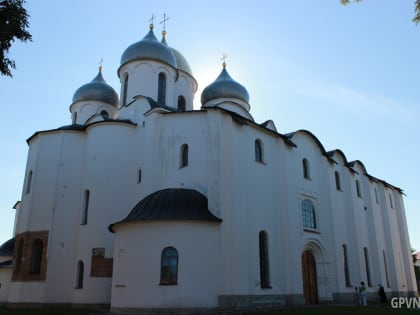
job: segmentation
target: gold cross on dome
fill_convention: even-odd
[[[226,53],[223,53],[222,58],[219,60],[223,61],[223,64],[222,64],[224,68],[226,65],[226,60],[228,56]]]
[[[103,59],[102,56],[99,62],[99,70],[102,71],[103,67]]]
[[[149,20],[151,28],[153,28],[153,22],[156,17],[153,13],[151,17]]]
[[[163,24],[163,31],[167,30],[166,29],[166,21],[170,20],[169,19],[169,17],[166,17],[166,15],[164,12],[163,16],[164,16],[162,21],[160,21],[160,24],[164,23]]]

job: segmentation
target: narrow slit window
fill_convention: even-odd
[[[366,274],[368,285],[368,286],[372,286],[371,275],[369,259],[368,251],[367,247],[364,247],[364,251],[365,265]]]
[[[303,177],[306,179],[310,179],[310,169],[309,162],[306,158],[302,160],[303,173]]]
[[[338,171],[335,171],[335,176],[336,190],[341,191],[341,188],[340,175]]]
[[[389,194],[390,207],[393,208],[394,208],[393,201],[391,194]]]
[[[267,234],[264,230],[259,233],[259,248],[260,270],[260,284],[261,288],[270,288],[269,266],[268,240]]]
[[[43,247],[43,242],[39,239],[35,239],[32,245],[31,257],[30,272],[32,274],[40,274],[41,272],[42,255]]]
[[[178,95],[178,106],[177,106],[179,111],[185,111],[186,109],[186,101],[184,97],[185,96],[180,95],[179,97]]]
[[[123,93],[122,106],[126,106],[127,104],[127,99],[128,87],[128,83],[129,75],[127,74],[124,79],[123,89]]]
[[[346,287],[351,287],[350,278],[349,267],[348,262],[347,247],[344,243],[342,246],[343,262],[344,271],[345,281]]]
[[[189,149],[187,144],[183,144],[181,147],[180,154],[180,168],[182,168],[188,166],[189,160]]]
[[[90,192],[89,190],[85,190],[84,193],[83,201],[82,212],[81,225],[86,225],[88,221],[88,217],[90,198]]]
[[[76,289],[81,289],[83,288],[84,276],[84,264],[82,261],[78,261],[77,265],[76,280]]]
[[[32,170],[30,170],[28,174],[28,176],[26,184],[26,194],[29,194],[31,191],[32,180],[33,174]]]
[[[391,287],[390,284],[389,280],[388,269],[386,255],[385,251],[383,249],[383,258],[385,271],[386,283],[387,287],[389,288]]]
[[[158,103],[163,104],[165,104],[166,100],[166,77],[164,73],[159,73],[158,80]]]
[[[360,185],[360,184],[359,180],[357,180],[355,181],[356,187],[356,189],[357,197],[362,198],[361,190]]]
[[[261,140],[257,139],[256,141],[255,139],[255,161],[258,162],[263,163],[263,148]]]
[[[23,251],[24,241],[21,239],[20,239],[18,244],[16,257],[16,261],[14,265],[14,273],[20,273],[22,264],[23,255]]]
[[[141,183],[142,179],[142,171],[140,167],[138,170],[137,179],[137,183]]]

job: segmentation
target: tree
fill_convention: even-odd
[[[6,56],[13,42],[17,39],[24,42],[32,41],[32,35],[25,29],[29,27],[29,20],[28,22],[29,15],[24,7],[25,0],[1,0],[0,3],[0,73],[3,75],[12,77],[11,69],[15,69],[16,67],[15,62],[7,57]]]
[[[413,21],[417,26],[420,22],[420,0],[415,0],[414,6],[416,7],[414,8],[415,14],[413,19]],[[340,2],[342,5],[346,5],[350,3],[352,1],[350,0],[340,0]],[[355,2],[359,2],[363,0],[354,0]]]

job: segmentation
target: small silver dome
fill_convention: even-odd
[[[249,102],[249,95],[245,87],[240,84],[231,78],[226,69],[225,65],[224,63],[222,71],[215,81],[206,87],[203,91],[201,95],[201,102],[203,106],[206,103],[211,100],[219,98],[232,98],[241,100],[247,103]]]
[[[100,68],[97,75],[91,82],[84,85],[77,89],[73,96],[73,103],[80,101],[99,101],[118,107],[119,99],[118,95],[112,87],[107,84],[103,78],[101,68]]]
[[[174,48],[168,46],[166,40],[166,33],[164,30],[162,33],[162,38],[161,43],[171,49],[176,59],[177,67],[178,69],[183,71],[193,76],[191,68],[189,64],[185,58],[179,51]]]
[[[150,30],[146,36],[142,40],[138,42],[133,44],[126,49],[122,55],[120,64],[123,65],[131,61],[146,59],[150,59],[160,61],[170,65],[175,68],[177,67],[176,59],[174,53],[169,48],[158,41],[153,32],[153,28],[151,25]]]
[[[191,75],[192,77],[192,71],[190,66],[185,58],[179,51],[175,49],[170,47],[170,48],[173,52],[176,58],[177,64],[177,68]]]

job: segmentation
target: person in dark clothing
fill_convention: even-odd
[[[388,302],[387,297],[385,293],[384,288],[380,283],[378,286],[379,287],[378,292],[379,299],[380,303],[383,303],[384,304]]]

